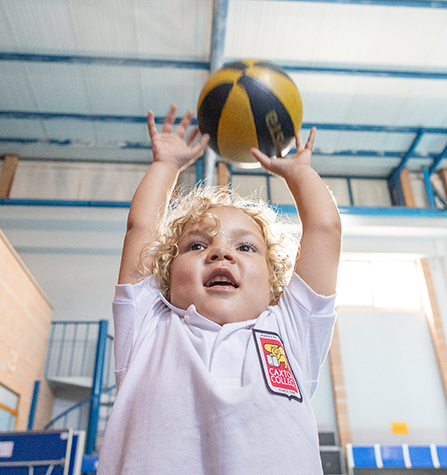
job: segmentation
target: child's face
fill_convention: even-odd
[[[202,221],[187,224],[179,240],[179,253],[172,262],[171,275],[171,303],[179,308],[186,309],[193,303],[200,314],[219,324],[241,321],[257,318],[269,305],[271,298],[269,272],[267,262],[267,248],[261,233],[254,220],[242,211],[230,207],[212,208],[211,212],[219,219],[220,225],[215,235],[209,234],[214,230],[215,222],[207,217]]]

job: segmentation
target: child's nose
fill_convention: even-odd
[[[233,254],[230,249],[223,247],[215,247],[211,249],[210,250],[208,254],[208,260],[212,262],[214,261],[221,260],[226,260],[231,262],[235,259]]]

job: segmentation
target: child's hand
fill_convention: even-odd
[[[154,162],[164,162],[176,166],[180,172],[196,160],[204,151],[209,139],[209,135],[204,135],[198,143],[193,144],[199,132],[197,128],[195,129],[185,138],[186,131],[193,117],[193,111],[188,111],[173,132],[173,125],[175,121],[177,106],[171,105],[170,109],[164,121],[161,134],[158,132],[155,125],[154,113],[149,110],[147,118],[148,129],[152,144]]]
[[[310,132],[307,142],[305,145],[300,135],[296,134],[296,151],[294,155],[288,158],[279,158],[275,157],[271,158],[266,155],[256,148],[252,148],[251,151],[252,155],[258,160],[265,169],[284,178],[296,171],[298,167],[305,166],[310,166],[316,133],[316,129],[314,126]]]

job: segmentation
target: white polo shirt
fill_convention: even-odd
[[[319,369],[327,354],[335,319],[335,296],[325,297],[316,294],[295,274],[277,305],[270,307],[255,320],[219,325],[199,315],[193,305],[186,310],[175,308],[161,296],[152,276],[135,285],[117,285],[114,303],[116,378],[119,391],[109,420],[101,450],[98,473],[102,475],[126,474],[259,475],[273,473],[311,475],[322,473],[319,452],[317,428],[309,400],[317,385]]]

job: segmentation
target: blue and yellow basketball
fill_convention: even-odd
[[[228,63],[210,77],[203,87],[198,102],[197,111],[198,125],[201,133],[210,135],[210,147],[220,156],[244,166],[258,166],[257,162],[249,152],[251,147],[256,147],[269,156],[284,157],[294,144],[294,137],[301,127],[303,114],[303,108],[300,94],[295,84],[285,71],[272,63],[253,59],[245,59],[236,62]]]

